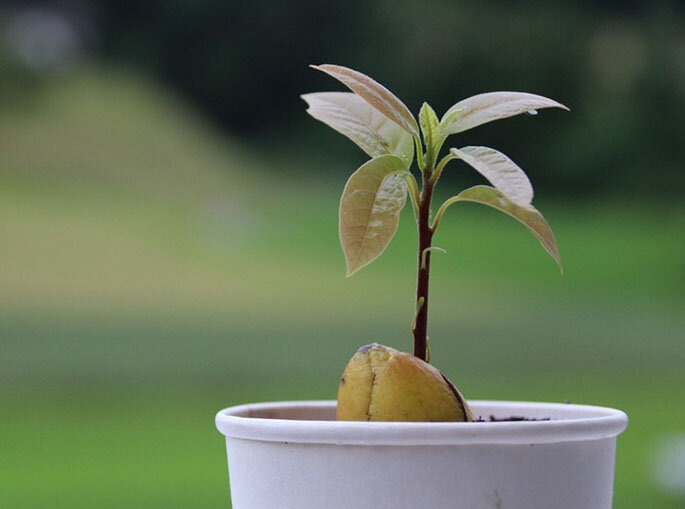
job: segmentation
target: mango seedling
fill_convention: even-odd
[[[545,108],[567,108],[561,103],[539,95],[517,92],[493,92],[480,94],[461,100],[448,109],[440,120],[428,103],[423,102],[417,121],[405,104],[386,88],[362,73],[342,66],[325,64],[312,67],[337,79],[349,88],[352,92],[325,92],[302,95],[308,106],[308,113],[352,140],[372,158],[351,174],[343,190],[339,212],[339,234],[349,276],[372,262],[382,254],[396,233],[400,214],[409,196],[418,231],[417,279],[415,315],[412,322],[414,357],[380,345],[366,345],[350,361],[340,382],[337,418],[351,420],[441,420],[462,421],[471,419],[468,405],[451,383],[429,364],[428,319],[430,262],[432,252],[440,249],[432,244],[447,209],[458,202],[476,202],[496,209],[521,221],[562,268],[554,235],[547,221],[532,204],[533,188],[525,172],[503,153],[485,146],[450,148],[440,157],[444,145],[449,137],[489,122]],[[434,190],[445,168],[452,160],[460,160],[479,172],[492,185],[479,185],[463,190],[441,204],[434,216],[430,213]],[[413,160],[417,162],[419,181],[412,172]]]

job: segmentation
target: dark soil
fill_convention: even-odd
[[[513,416],[505,418],[498,418],[490,414],[489,420],[482,419],[484,418],[480,416],[472,422],[510,422],[533,421],[549,421],[551,418],[543,418],[539,419],[533,418],[529,418],[521,416]]]

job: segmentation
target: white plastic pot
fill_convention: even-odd
[[[220,411],[216,417],[216,427],[226,437],[233,509],[401,509],[405,508],[446,509],[606,509],[612,506],[613,481],[616,438],[627,426],[627,416],[621,411],[600,407],[565,404],[483,401],[469,402],[475,416],[488,420],[491,415],[497,418],[521,417],[551,420],[512,422],[427,423],[367,422],[335,422],[335,401],[266,403],[237,406]]]

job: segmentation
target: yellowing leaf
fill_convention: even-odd
[[[502,192],[512,201],[521,206],[529,206],[533,198],[533,188],[525,172],[503,153],[488,147],[476,146],[468,146],[460,149],[452,148],[450,152],[471,166],[484,176],[491,184]]]
[[[556,107],[568,110],[566,106],[556,101],[536,94],[513,92],[490,92],[476,95],[460,101],[447,110],[441,120],[441,130],[444,136],[464,131],[488,122],[544,108]]]
[[[372,157],[377,157],[381,155],[394,154],[403,159],[407,168],[413,159],[414,143],[411,135],[355,94],[347,92],[323,92],[306,94],[301,96],[308,104],[307,112],[313,117],[319,120],[350,139]]]
[[[522,206],[511,201],[499,190],[488,186],[480,185],[466,189],[456,196],[449,199],[442,205],[436,214],[434,228],[438,226],[446,209],[452,204],[461,201],[475,202],[490,206],[507,214],[524,224],[540,242],[544,248],[554,259],[559,267],[563,271],[555,238],[550,226],[541,214],[532,205]]]
[[[357,71],[342,66],[326,64],[311,67],[326,73],[339,80],[373,107],[411,134],[417,136],[419,135],[418,126],[415,119],[405,104],[386,88],[369,77]]]
[[[372,262],[382,254],[397,230],[400,213],[406,202],[407,186],[405,181],[406,167],[400,158],[390,155],[384,155],[371,160],[360,167],[348,180],[341,198],[339,216],[339,236],[346,260],[348,276]]]

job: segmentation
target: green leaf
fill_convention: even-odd
[[[441,144],[440,127],[440,123],[434,111],[428,103],[424,102],[419,113],[419,120],[425,144],[427,150],[426,157],[426,161],[428,165],[433,165]]]
[[[468,146],[460,149],[452,148],[449,152],[456,157],[461,159],[479,172],[496,188],[502,192],[512,201],[521,206],[529,206],[533,198],[533,188],[527,176],[523,170],[504,154],[492,148],[480,146]]]
[[[417,123],[407,106],[386,88],[369,77],[357,71],[342,66],[327,64],[317,65],[312,65],[311,67],[326,73],[339,80],[373,107],[411,134],[418,137],[419,133]]]
[[[461,201],[480,203],[492,207],[505,213],[523,223],[540,242],[545,250],[553,257],[562,272],[563,270],[555,238],[550,226],[540,212],[535,209],[532,205],[524,206],[519,205],[510,200],[499,190],[489,186],[479,185],[467,189],[444,202],[436,214],[433,228],[437,229],[444,213],[451,204]]]
[[[403,159],[406,167],[410,166],[413,158],[414,148],[414,143],[411,135],[355,94],[347,92],[324,92],[305,94],[300,97],[309,105],[307,112],[316,119],[321,121],[340,133],[346,136],[354,142],[371,157],[377,157],[381,155],[394,154]]]
[[[348,179],[341,198],[339,216],[339,230],[341,245],[345,255],[347,267],[347,276],[350,276],[379,257],[392,239],[398,227],[400,213],[406,202],[407,186],[405,179],[407,172],[403,161],[396,156],[386,155],[370,160],[361,167]]]
[[[543,108],[556,107],[568,110],[566,106],[556,101],[536,94],[513,92],[490,92],[476,95],[460,101],[447,110],[441,120],[441,131],[444,136],[461,132],[488,122],[528,112],[532,112]]]

